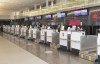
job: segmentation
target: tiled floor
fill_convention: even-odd
[[[8,45],[6,43],[8,43],[7,41],[7,40],[3,39],[6,38],[7,39],[10,41],[12,42],[10,42],[9,42],[9,44],[14,43],[13,46],[16,46],[14,44],[15,44],[19,46],[24,49],[33,54],[34,57],[34,55],[49,63],[50,64],[95,64],[92,62],[90,62],[86,60],[82,59],[79,58],[79,57],[72,54],[68,52],[64,52],[52,49],[51,48],[44,45],[41,45],[37,43],[23,39],[21,39],[17,37],[11,36],[13,35],[3,34],[4,35],[1,34],[4,38],[2,38],[3,40],[6,40],[3,42],[6,42],[4,45]],[[16,54],[17,50],[15,50],[16,55],[20,55],[22,53],[17,53]],[[37,63],[34,64],[38,64],[38,61],[37,59]],[[23,57],[25,58],[23,59],[29,59],[27,58]],[[0,38],[0,42],[1,40],[1,38]],[[11,52],[9,51],[8,51],[9,53]],[[32,60],[31,57],[30,59]],[[16,63],[19,64],[21,63]],[[1,45],[3,43],[0,44]]]
[[[48,63],[42,60],[34,55],[32,55],[32,54],[17,46],[4,38],[3,39],[0,35],[0,64],[48,64]]]

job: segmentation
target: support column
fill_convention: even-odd
[[[42,8],[40,4],[40,9],[42,9]]]
[[[52,0],[51,5],[52,7],[54,4]]]
[[[46,7],[48,7],[49,3],[48,2],[50,1],[46,0]]]
[[[37,5],[35,3],[34,8],[35,9],[37,9]]]

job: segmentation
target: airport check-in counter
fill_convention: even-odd
[[[3,32],[7,33],[7,25],[3,25]]]
[[[99,61],[100,61],[100,33],[98,33],[97,44],[97,53]]]
[[[60,49],[66,50],[70,50],[70,39],[71,31],[60,31],[59,37],[60,37],[59,41]]]
[[[20,28],[21,27],[17,26],[15,28],[15,36],[19,36],[20,34]]]
[[[33,39],[36,39],[36,36],[37,28],[34,28],[32,29],[33,33]]]
[[[7,33],[10,34],[11,32],[11,27],[9,26],[7,26]]]
[[[93,35],[85,35],[85,32],[72,32],[71,35],[71,51],[74,55],[75,54],[79,55],[80,52],[87,50],[96,48],[97,36]]]
[[[36,34],[36,42],[38,42],[39,44],[40,40],[40,30],[37,29]]]
[[[50,44],[49,45],[53,43],[58,44],[59,42],[59,33],[55,31],[52,29],[42,29],[40,33],[40,42],[42,42],[46,44]],[[56,39],[56,37],[57,37],[57,38]]]
[[[52,42],[52,35],[54,31],[53,29],[46,29],[46,42],[45,43],[50,45]]]
[[[28,39],[33,39],[33,30],[32,29],[34,28],[29,28],[28,33]]]
[[[71,52],[75,54],[79,54],[79,52],[81,48],[81,41],[82,41],[81,37],[84,36],[85,36],[85,32],[72,32],[71,35]]]
[[[45,37],[46,29],[41,29],[40,34],[40,42],[44,42],[45,41]]]
[[[27,35],[27,29],[28,31],[27,27],[23,26],[25,27],[22,27],[20,31],[22,31],[20,33],[20,37],[26,37]]]
[[[11,29],[11,34],[14,35],[15,31],[15,26],[12,26]]]

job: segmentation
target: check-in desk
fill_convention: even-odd
[[[97,44],[97,51],[98,59],[100,62],[100,33],[98,33]]]
[[[7,33],[10,34],[11,32],[11,27],[9,26],[7,26]]]
[[[14,35],[15,31],[15,26],[12,26],[11,29],[11,35]]]
[[[47,35],[46,34],[47,40],[47,42],[52,42],[52,33],[55,31],[51,29],[46,29]]]
[[[43,43],[45,42],[45,39],[46,35],[45,37],[46,29],[41,29],[40,34],[40,42]]]
[[[36,36],[37,28],[34,28],[32,29],[33,33],[33,39],[36,39]]]
[[[39,43],[40,41],[40,31],[41,30],[37,29],[36,34],[36,42]]]
[[[28,39],[33,39],[33,30],[32,29],[34,28],[29,28],[28,33]]]
[[[28,31],[27,27],[22,27],[20,31],[22,31],[20,33],[20,37],[25,38],[27,35],[27,29]]]
[[[17,26],[15,28],[15,36],[19,36],[20,34],[20,28],[21,27]]]
[[[51,42],[52,44],[52,35],[54,31],[53,29],[46,29],[46,44],[50,45]]]
[[[3,32],[7,33],[7,25],[3,25]]]
[[[97,45],[97,36],[95,35],[85,35],[85,32],[83,31],[79,32],[71,32],[71,49],[70,49],[73,54],[78,55],[79,55],[79,53],[89,50],[95,49]]]
[[[72,32],[71,35],[71,51],[74,55],[75,54],[79,55],[79,53],[81,49],[82,40],[82,36],[85,36],[85,32]],[[84,39],[83,38],[83,40],[84,40]],[[85,45],[86,45],[86,44],[85,43]]]
[[[69,31],[60,31],[60,35],[59,33],[60,38],[59,41],[60,49],[65,50],[70,50],[70,38],[71,32]]]

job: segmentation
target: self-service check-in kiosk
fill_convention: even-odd
[[[70,50],[70,38],[71,32],[69,31],[63,31],[65,30],[59,32],[61,33],[59,34],[60,38],[59,41],[60,49],[65,50],[71,51]]]

